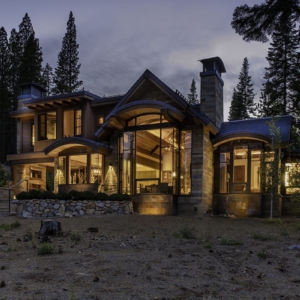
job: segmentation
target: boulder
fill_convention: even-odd
[[[55,220],[50,219],[46,219],[41,221],[41,227],[39,232],[39,236],[44,237],[44,236],[55,235],[59,235],[61,232],[61,223]]]

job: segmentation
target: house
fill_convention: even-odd
[[[229,122],[223,122],[223,82],[221,74],[226,72],[223,62],[218,56],[201,60],[204,70],[200,72],[201,82],[201,102],[197,105],[189,105],[180,92],[173,90],[147,69],[124,95],[109,97],[100,97],[84,90],[72,93],[45,97],[43,87],[32,83],[23,84],[18,102],[18,109],[10,115],[17,120],[17,153],[7,156],[12,168],[16,194],[23,189],[46,189],[46,183],[52,178],[54,192],[74,190],[111,193],[127,193],[133,195],[134,210],[142,214],[202,214],[212,209],[218,213],[235,213],[241,215],[261,215],[262,194],[260,190],[259,167],[260,157],[266,143],[270,143],[270,133],[264,119]],[[284,116],[277,124],[284,133],[284,147],[290,142],[291,116]]]

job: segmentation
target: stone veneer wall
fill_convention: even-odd
[[[63,216],[68,217],[88,215],[120,214],[128,214],[133,213],[133,206],[131,201],[113,201],[109,200],[105,201],[77,200],[39,199],[33,199],[29,200],[16,200],[12,201],[11,208],[11,213],[16,213],[17,215],[21,215],[26,218],[42,217],[46,217]]]
[[[214,195],[213,200],[213,213],[217,215],[224,214],[229,214],[241,217],[249,217],[247,216],[256,217],[261,217],[263,212],[262,211],[262,194],[217,194],[219,195]]]
[[[191,195],[185,196],[178,196],[178,213],[203,215],[210,209],[212,208],[212,200],[213,178],[213,152],[211,143],[209,137],[209,131],[201,126],[193,127],[192,136],[192,160],[191,164],[192,168],[192,172]]]

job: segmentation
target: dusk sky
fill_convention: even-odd
[[[113,0],[109,1],[99,0],[53,0],[49,1],[33,0],[1,0],[0,25],[6,29],[8,36],[13,28],[17,29],[27,11],[43,52],[43,67],[47,62],[55,69],[57,62],[57,56],[61,48],[62,40],[66,32],[66,25],[71,10],[74,14],[77,31],[77,41],[79,45],[79,56],[81,65],[80,76],[85,89],[100,96],[106,96],[126,93],[144,71],[148,69],[174,90],[178,89],[183,95],[187,96],[193,77],[197,84],[198,99],[200,92],[200,80],[199,73],[202,69],[202,64],[197,60],[218,56],[223,60],[227,72],[222,75],[224,82],[224,121],[227,119],[233,88],[238,84],[238,77],[241,70],[243,59],[248,56],[250,67],[249,73],[257,95],[255,100],[258,101],[265,69],[268,65],[266,58],[269,45],[256,42],[246,43],[231,27],[232,15],[235,7],[246,3],[250,6],[262,3],[263,0],[160,0],[145,1],[141,0]]]

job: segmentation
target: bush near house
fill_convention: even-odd
[[[11,179],[11,173],[5,170],[2,166],[1,164],[0,167],[0,187],[5,187],[7,184]]]
[[[131,200],[131,196],[127,194],[113,194],[109,195],[101,192],[97,194],[88,191],[84,191],[82,192],[73,190],[68,193],[62,192],[58,193],[54,193],[49,191],[44,191],[32,190],[28,192],[22,192],[16,195],[17,200],[38,199],[51,199],[68,200],[72,199],[73,200],[102,200],[125,201],[129,201]]]

